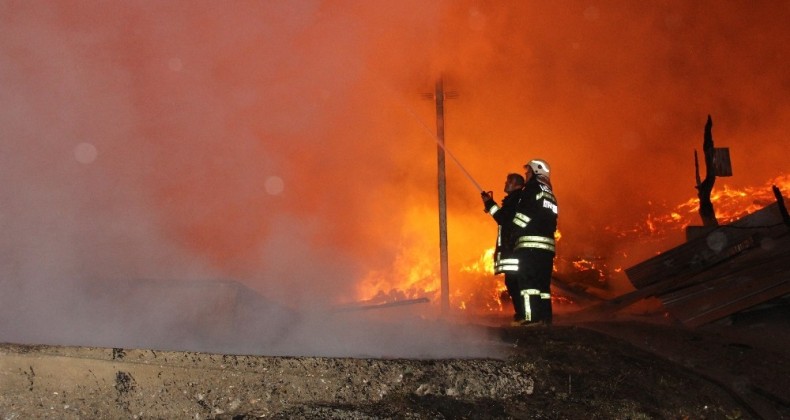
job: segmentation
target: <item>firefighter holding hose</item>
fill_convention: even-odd
[[[555,251],[554,235],[557,227],[558,206],[550,181],[550,168],[547,162],[541,159],[532,159],[525,166],[525,185],[515,194],[516,198],[511,220],[497,220],[503,230],[510,230],[513,253],[507,258],[512,270],[515,266],[515,280],[517,290],[511,295],[516,313],[513,325],[524,326],[534,326],[551,325],[553,316],[550,287]],[[485,192],[481,194],[487,210],[492,209],[490,194]],[[493,214],[499,213],[500,209]]]
[[[525,183],[524,177],[516,173],[507,174],[504,190],[506,194],[502,201],[501,206],[494,201],[492,192],[482,192],[484,210],[492,216],[497,223],[498,229],[494,258],[494,274],[504,274],[506,288],[513,304],[515,313],[514,320],[520,320],[525,318],[523,301],[520,296],[520,290],[518,286],[518,260],[513,256],[514,251],[513,247],[515,243],[514,232],[516,227],[512,222],[520,196],[521,191]]]

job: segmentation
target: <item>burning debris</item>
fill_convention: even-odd
[[[699,210],[703,226],[686,225],[686,242],[624,270],[630,281],[637,290],[600,303],[586,310],[587,313],[616,311],[644,298],[657,297],[672,316],[688,326],[696,327],[754,307],[760,304],[785,297],[790,291],[790,235],[790,220],[780,188],[775,183],[771,189],[776,202],[744,215],[743,208],[731,203],[732,199],[750,200],[752,205],[765,203],[767,192],[733,192],[725,188],[724,193],[711,194],[716,176],[728,176],[732,174],[727,153],[713,147],[710,115],[705,127],[704,146],[707,170],[705,180],[701,181],[695,153],[699,199],[696,209],[691,202],[679,206]],[[721,202],[727,210],[721,220],[717,217],[713,207],[714,202]],[[676,225],[684,218],[675,211],[664,223],[670,222]],[[790,178],[786,175],[776,178],[782,186],[790,187]],[[661,224],[649,220],[648,225],[654,233]]]
[[[647,298],[657,297],[668,312],[689,325],[698,325],[748,309],[786,294],[787,279],[782,276],[782,270],[790,271],[783,261],[787,256],[786,230],[777,198],[768,186],[735,188],[725,184],[711,192],[710,198],[716,209],[718,225],[706,229],[694,225],[694,218],[698,217],[699,199],[693,198],[665,211],[665,215],[649,215],[641,226],[626,228],[607,227],[604,232],[627,243],[633,241],[659,244],[670,232],[687,231],[688,242],[655,256],[633,263],[626,269],[615,261],[630,261],[625,249],[612,249],[610,256],[592,255],[575,257],[561,256],[557,258],[552,286],[553,303],[569,320],[582,319],[592,314],[613,313]],[[493,272],[493,247],[482,250],[478,258],[461,265],[458,271],[453,273],[450,300],[453,310],[475,316],[503,316],[511,310],[504,284]],[[438,302],[439,290],[434,260],[404,255],[399,270],[405,280],[400,287],[396,282],[384,291],[371,287],[356,304],[349,304],[349,309],[382,308],[403,304],[412,306],[415,311],[424,311]],[[790,190],[790,175],[780,175],[767,182],[777,190]],[[626,281],[637,290],[619,292]],[[729,292],[721,292],[733,284],[748,283]],[[719,290],[709,295],[702,292],[713,287]],[[668,269],[667,264],[678,264],[674,271]],[[680,263],[678,254],[686,258],[686,263]],[[686,293],[702,300],[685,298]],[[726,300],[717,305],[712,301]],[[689,308],[700,308],[698,313]]]
[[[628,261],[625,249],[611,249],[611,256],[558,257],[554,267],[553,301],[566,312],[579,315],[591,312],[619,310],[647,297],[658,297],[669,311],[690,325],[699,325],[786,294],[786,280],[782,275],[785,248],[783,220],[787,217],[780,189],[790,189],[790,175],[781,175],[772,180],[774,196],[764,187],[732,188],[725,184],[717,190],[713,189],[716,176],[732,176],[728,149],[713,147],[712,120],[709,115],[705,128],[703,147],[706,167],[704,181],[699,174],[699,164],[695,155],[697,197],[689,200],[666,212],[665,216],[649,215],[642,226],[631,229],[608,227],[604,230],[614,237],[639,241],[652,240],[666,236],[668,232],[686,230],[687,242],[671,250],[634,264],[628,270],[610,260]],[[493,276],[493,247],[483,251],[479,258],[462,265],[454,275],[451,299],[454,309],[473,314],[503,314],[509,311],[510,302],[503,283]],[[372,307],[384,307],[418,299],[430,300],[438,294],[437,276],[431,260],[422,260],[423,264],[408,267],[408,289],[395,287],[384,293],[380,291],[365,301]],[[621,279],[629,281],[637,290],[615,296],[613,285]],[[749,284],[731,292],[720,292],[738,282]],[[698,211],[704,226],[694,226],[692,220]],[[713,287],[719,289],[716,296],[702,292]],[[749,264],[758,264],[764,271],[749,269]],[[729,302],[706,302],[723,298]],[[701,314],[688,309],[698,307]],[[780,262],[776,268],[771,265],[775,260]],[[562,235],[558,232],[556,240],[561,241]]]
[[[637,290],[637,297],[657,296],[673,316],[688,326],[697,326],[720,319],[790,293],[790,245],[789,226],[784,224],[778,203],[728,224],[713,228],[702,234],[697,233],[688,242],[625,270]]]

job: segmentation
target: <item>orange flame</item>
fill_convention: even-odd
[[[429,297],[434,304],[439,302],[440,284],[436,251],[430,248],[436,244],[419,247],[413,246],[403,248],[390,271],[371,271],[359,284],[357,297],[362,300],[380,303],[402,299]],[[508,298],[502,276],[493,275],[494,247],[480,250],[479,257],[461,264],[450,275],[450,303],[452,308],[472,313],[498,313],[508,310]],[[661,215],[648,214],[643,225],[624,229],[604,228],[605,232],[619,238],[658,237],[670,231],[682,230],[686,226],[691,224],[698,215],[699,202],[697,198],[692,198]],[[775,200],[770,187],[749,187],[739,190],[724,185],[711,195],[719,222],[726,223],[770,204]],[[555,262],[555,272],[561,273],[569,282],[604,288],[606,282],[616,276],[624,275],[623,267],[610,267],[604,257],[583,257],[570,258],[559,255]],[[413,214],[410,223],[420,229],[430,230],[435,222],[433,214]],[[785,191],[790,190],[790,175],[782,175],[768,182]],[[553,293],[553,302],[560,304],[573,303],[570,299]],[[623,251],[615,251],[620,258],[627,259],[629,255]],[[561,240],[562,234],[558,230],[554,236],[557,241]]]
[[[775,185],[782,191],[790,191],[790,175],[781,175],[768,182],[768,185],[759,187],[746,187],[742,189],[734,189],[725,184],[720,188],[715,188],[711,195],[711,200],[714,205],[717,218],[721,224],[726,224],[758,210],[776,201],[770,185]],[[670,227],[677,228],[679,224],[681,228],[691,225],[698,216],[699,200],[696,196],[677,206],[675,210],[666,216],[648,217],[648,224],[653,225],[656,234]]]
[[[746,187],[742,189],[735,189],[726,184],[714,188],[711,198],[718,221],[722,224],[729,223],[775,202],[775,198],[770,185],[775,185],[782,191],[790,191],[790,175],[781,175],[768,181],[766,185],[758,187]],[[677,231],[695,223],[699,223],[699,200],[696,196],[676,206],[674,209],[663,210],[661,214],[648,214],[643,224],[628,228],[608,226],[604,230],[618,238],[632,237],[663,236],[669,231]]]

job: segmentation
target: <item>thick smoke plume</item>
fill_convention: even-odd
[[[0,2],[0,223],[5,234],[0,246],[0,339],[107,345],[168,345],[293,354],[346,354],[465,355],[457,346],[451,350],[440,339],[457,337],[451,330],[410,347],[424,322],[403,322],[410,312],[400,309],[387,316],[393,343],[372,332],[368,315],[321,316],[359,298],[362,281],[375,272],[384,286],[398,284],[399,262],[438,258],[436,224],[436,145],[428,128],[434,128],[433,103],[423,97],[441,76],[447,89],[459,94],[446,105],[446,145],[484,188],[499,191],[507,173],[516,172],[533,156],[552,162],[560,206],[561,254],[601,256],[626,246],[600,234],[606,225],[639,223],[656,203],[681,203],[693,195],[693,148],[700,148],[705,118],[712,114],[717,147],[730,147],[735,175],[732,186],[758,185],[787,171],[785,154],[790,113],[788,62],[788,4],[755,5],[673,1],[652,4],[613,2],[451,2],[238,1]],[[481,209],[477,192],[452,162],[448,162],[450,260],[453,267],[476,258],[491,245],[494,228]],[[262,336],[237,347],[221,339],[208,345],[195,333],[168,343],[184,314],[212,312],[192,306],[241,300],[249,287],[266,299],[259,315],[244,313],[249,334]],[[193,285],[216,279],[237,281],[240,289]],[[156,308],[142,325],[135,307]],[[192,283],[180,292],[167,292],[173,280]],[[147,328],[159,321],[160,332]]]

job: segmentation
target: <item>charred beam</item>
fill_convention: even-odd
[[[718,223],[710,196],[714,185],[716,176],[715,171],[715,151],[712,134],[712,117],[708,115],[704,133],[703,150],[705,159],[706,171],[706,175],[704,180],[700,181],[699,166],[697,159],[697,154],[695,149],[695,163],[697,184],[695,188],[698,190],[698,197],[700,201],[699,212],[704,226],[718,226]]]
[[[790,226],[790,216],[784,202],[784,198],[779,188],[773,184],[772,189],[776,198],[779,210],[785,225]]]

